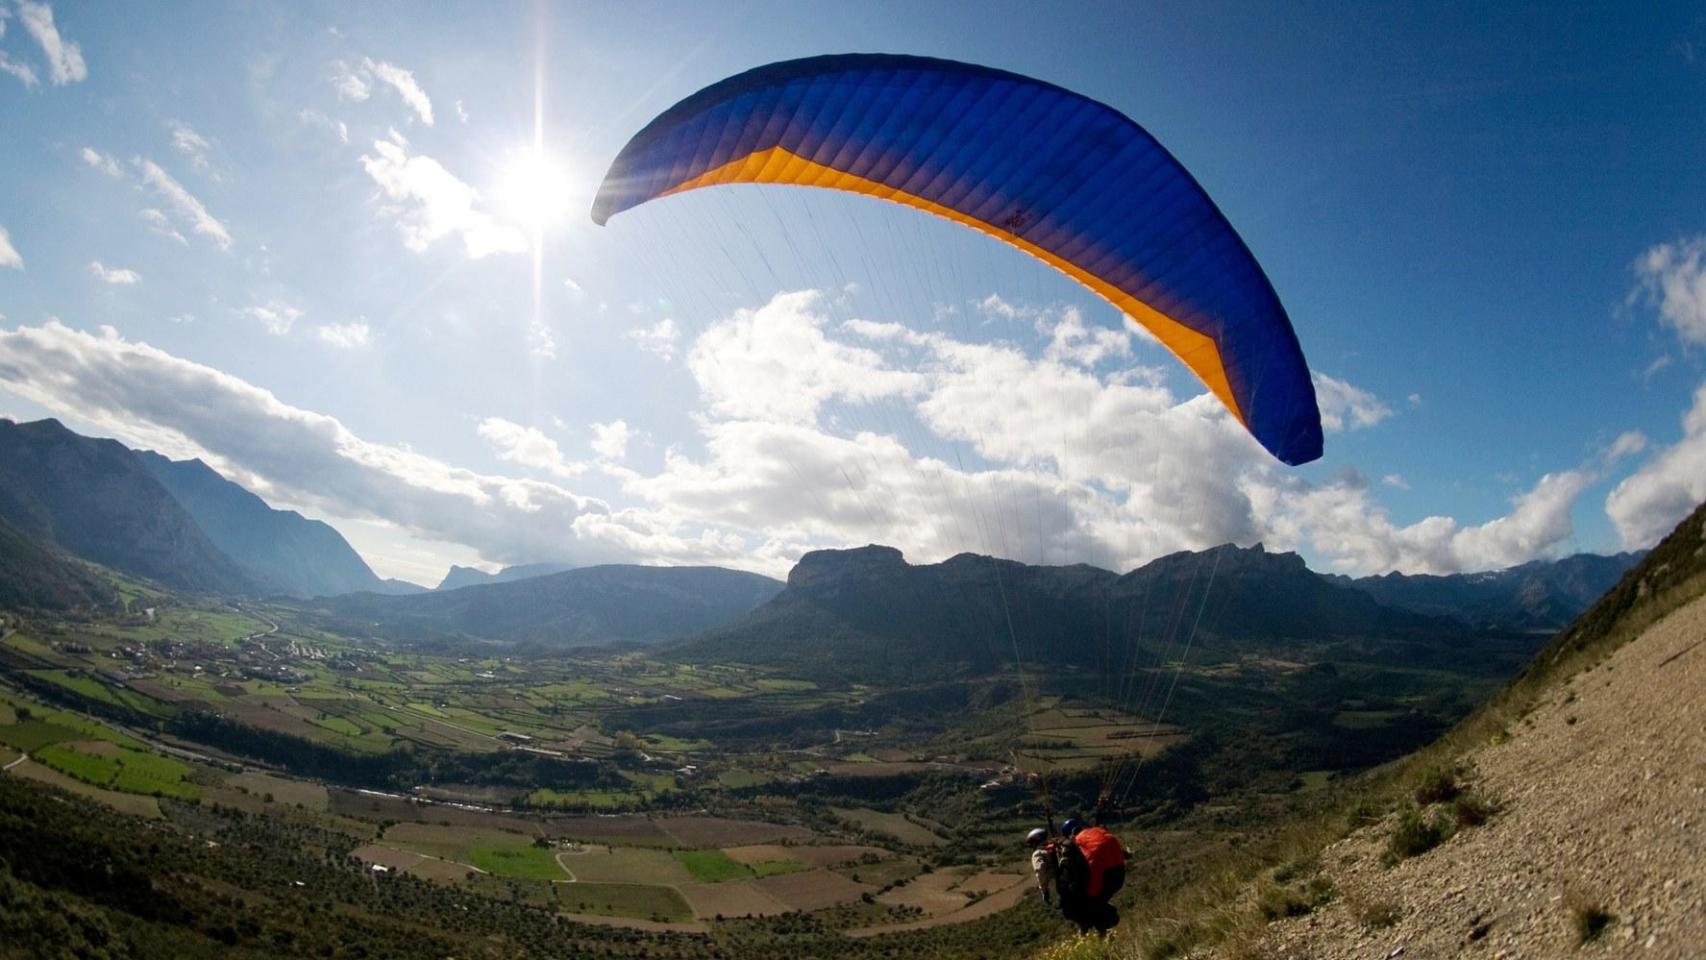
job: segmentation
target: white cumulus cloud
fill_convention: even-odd
[[[624,420],[620,419],[607,423],[595,423],[591,425],[594,435],[591,446],[596,453],[605,458],[612,460],[622,460],[625,456],[628,443],[631,437],[630,429]]]
[[[1685,346],[1706,346],[1706,261],[1706,235],[1655,246],[1644,253],[1634,264],[1639,285],[1632,296],[1643,297],[1658,310],[1660,322],[1674,331]]]
[[[1695,391],[1692,406],[1683,418],[1683,436],[1677,443],[1659,451],[1633,474],[1619,483],[1608,495],[1605,508],[1626,548],[1642,548],[1652,546],[1706,498],[1706,384]]]
[[[524,426],[502,418],[488,417],[481,421],[477,429],[478,435],[490,443],[499,459],[540,470],[565,478],[577,476],[585,471],[585,465],[565,458],[556,442],[535,428]]]
[[[1329,433],[1375,426],[1392,415],[1392,411],[1373,394],[1343,381],[1318,372],[1313,376],[1323,429]],[[1420,401],[1413,397],[1412,406]]]
[[[828,320],[818,308],[820,297],[814,290],[779,294],[762,308],[737,311],[732,318],[712,325],[697,340],[686,361],[713,413],[731,417],[814,422],[820,405],[833,399],[866,401],[916,390],[923,383],[916,374],[887,368],[879,354],[871,350],[831,340],[821,330]]]
[[[494,254],[525,252],[528,248],[527,238],[515,227],[499,222],[482,208],[480,194],[453,175],[437,161],[424,155],[409,155],[405,141],[395,135],[391,139],[374,141],[372,153],[361,157],[364,168],[379,187],[388,202],[383,209],[395,219],[405,245],[416,252],[425,251],[434,241],[449,235],[459,236],[468,257],[478,259]]]
[[[124,442],[179,457],[199,456],[240,483],[267,491],[270,498],[334,517],[388,523],[425,539],[468,545],[492,563],[520,563],[550,556],[584,562],[659,562],[676,557],[718,563],[738,557],[726,538],[695,531],[679,534],[650,514],[618,511],[553,483],[480,474],[398,446],[364,440],[333,417],[288,405],[268,391],[222,372],[108,331],[99,336],[81,332],[56,322],[0,332],[0,387]]]

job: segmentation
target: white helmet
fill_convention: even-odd
[[[1048,836],[1047,830],[1043,828],[1035,828],[1028,833],[1027,838],[1028,845],[1035,846],[1039,845],[1047,840]]]

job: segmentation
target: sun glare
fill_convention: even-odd
[[[502,168],[494,188],[493,198],[501,215],[512,222],[535,229],[548,228],[565,222],[571,208],[574,191],[571,167],[561,159],[547,151],[526,147],[512,152]]]

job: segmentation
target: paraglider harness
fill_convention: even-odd
[[[1123,887],[1125,876],[1125,851],[1116,837],[1100,825],[1080,829],[1074,837],[1062,839],[1053,844],[1057,860],[1057,881],[1063,904],[1079,900],[1106,903]]]

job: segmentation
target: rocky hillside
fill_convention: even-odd
[[[203,531],[262,590],[304,597],[327,596],[357,591],[393,592],[387,582],[376,576],[338,531],[320,521],[308,519],[294,511],[275,510],[253,493],[225,478],[199,460],[174,461],[151,451],[137,451],[137,460],[190,514]]]
[[[194,520],[148,472],[129,449],[115,441],[82,437],[51,419],[22,424],[0,419],[0,516],[37,545],[59,550],[178,589],[214,593],[242,593],[255,589],[250,579],[210,541]]]
[[[115,591],[93,572],[73,559],[60,556],[32,542],[4,521],[0,519],[0,609],[32,608],[53,609],[100,606],[115,603]]]
[[[1621,956],[1696,958],[1706,943],[1706,509],[1704,505],[1591,610],[1552,643],[1507,693],[1431,752],[1425,773],[1400,781],[1403,794],[1383,800],[1391,813],[1268,874],[1245,894],[1253,912],[1274,920],[1239,932],[1198,957],[1402,958]],[[1130,951],[1140,957],[1158,940],[1135,930]]]

